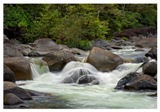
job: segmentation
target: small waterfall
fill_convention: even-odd
[[[31,63],[30,64],[32,72],[32,75],[33,79],[37,78],[42,74],[49,72],[49,69],[45,61],[42,60],[42,58],[31,58]]]
[[[61,74],[65,74],[65,73],[73,70],[74,69],[80,68],[84,68],[94,72],[97,72],[97,69],[90,64],[88,63],[78,62],[72,61],[68,63],[63,69],[61,73]]]

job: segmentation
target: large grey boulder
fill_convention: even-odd
[[[59,51],[60,49],[60,48],[52,39],[46,38],[43,38],[35,40],[33,44],[34,46],[34,50],[41,55],[45,55],[51,52],[55,51]]]
[[[135,42],[135,46],[137,47],[146,48],[151,48],[157,45],[157,38],[143,38]]]
[[[72,53],[71,52],[60,50],[62,51],[55,51],[47,54],[43,59],[45,61],[46,61],[49,67],[50,71],[58,71],[62,70],[65,65],[69,62],[74,61],[76,61],[76,59]]]
[[[6,43],[5,45],[4,43],[4,57],[23,57],[23,54],[18,50],[16,45]]]
[[[14,57],[12,58],[4,58],[4,64],[6,65],[14,72],[16,80],[31,80],[32,79],[32,75],[30,65],[30,61],[27,59],[23,57]]]
[[[114,70],[117,66],[123,63],[123,59],[117,55],[112,53],[113,52],[111,52],[107,50],[102,49],[97,47],[93,47],[92,50],[91,50],[89,55],[86,61],[87,62],[91,64],[100,71],[106,72],[104,71],[110,71]]]

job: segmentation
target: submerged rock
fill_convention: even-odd
[[[79,84],[85,84],[90,83],[94,85],[97,84],[99,84],[99,82],[94,76],[90,75],[84,75],[80,77],[77,82]]]
[[[109,50],[104,50],[100,48],[96,47],[93,47],[92,50],[91,50],[86,62],[90,63],[91,64],[100,71],[104,71],[102,72],[114,70],[117,66],[123,63],[123,59],[117,55],[112,53],[113,52],[107,51]]]
[[[85,69],[76,69],[66,74],[67,77],[63,79],[62,83],[70,83],[85,84],[89,83],[94,84],[99,84],[99,81],[98,80],[89,70]]]

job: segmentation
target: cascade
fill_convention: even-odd
[[[114,88],[119,80],[126,75],[131,72],[133,72],[137,70],[142,64],[143,63],[125,63],[118,66],[115,70],[108,72],[101,72],[91,65],[87,63],[79,62],[73,62],[75,61],[70,62],[64,67],[62,71],[55,73],[50,72],[47,66],[43,61],[41,58],[32,58],[31,67],[33,75],[33,81],[26,81],[26,85],[22,85],[21,87],[27,89],[48,93],[55,95],[59,97],[65,101],[67,101],[68,102],[63,104],[66,105],[70,108],[101,108],[99,109],[106,108],[111,108],[113,109],[118,108],[139,109],[141,108],[145,109],[150,108],[157,108],[157,101],[156,97],[149,97],[144,93],[128,92],[120,91],[116,91]],[[91,74],[96,77],[99,81],[99,85],[83,85],[74,83],[65,84],[67,83],[62,83],[63,79],[69,76],[71,76],[74,74]],[[133,55],[135,51],[132,50]],[[117,51],[118,53],[122,53],[119,51]],[[83,76],[79,78],[83,78],[85,76]],[[125,52],[126,53],[127,49]],[[54,103],[53,106],[54,108]]]

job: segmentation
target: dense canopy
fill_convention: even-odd
[[[19,40],[23,43],[27,43],[32,42],[36,39],[41,38],[51,38],[56,42],[60,44],[65,44],[70,47],[75,47],[83,49],[89,49],[91,40],[95,40],[99,38],[107,40],[113,37],[115,33],[123,30],[129,28],[139,28],[148,26],[157,27],[157,4],[4,4],[4,33],[10,38],[15,38]]]

